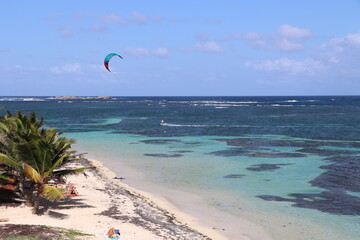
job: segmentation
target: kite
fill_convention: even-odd
[[[119,56],[122,60],[123,58],[121,56],[115,53],[111,53],[107,55],[104,60],[104,65],[106,69],[110,72],[111,72],[108,65],[111,58],[115,56]]]

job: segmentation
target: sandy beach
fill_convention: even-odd
[[[97,167],[87,171],[87,176],[81,175],[67,177],[68,182],[75,185],[80,195],[52,203],[49,202],[49,207],[40,209],[40,215],[35,215],[31,214],[31,208],[27,207],[23,204],[18,207],[0,207],[0,218],[9,218],[8,222],[1,223],[2,225],[7,224],[21,224],[44,225],[67,228],[77,230],[90,235],[82,238],[84,239],[104,239],[104,234],[112,227],[120,230],[123,239],[217,239],[255,239],[259,240],[272,239],[265,234],[261,234],[261,230],[245,226],[239,226],[243,233],[235,238],[227,236],[224,229],[218,229],[214,226],[207,226],[203,225],[195,218],[182,212],[170,203],[157,198],[149,193],[134,189],[124,183],[119,179],[115,179],[116,175],[97,161],[93,160],[83,160],[80,164]]]

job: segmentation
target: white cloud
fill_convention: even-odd
[[[50,70],[51,72],[56,74],[67,73],[72,73],[79,72],[81,68],[81,65],[78,63],[75,63],[71,64],[66,64],[61,66],[57,66],[50,68]]]
[[[49,15],[44,18],[44,21],[51,26],[54,27],[56,22],[60,19],[63,15],[59,13],[56,13]]]
[[[196,37],[197,40],[200,41],[208,41],[209,40],[209,36],[206,34],[198,34]]]
[[[328,43],[321,46],[320,50],[319,55],[323,58],[329,59],[329,62],[335,63],[339,63],[343,62],[347,65],[352,65],[356,64],[359,68],[360,54],[360,32],[355,34],[349,34],[343,37],[336,38],[330,39]]]
[[[356,34],[350,34],[345,37],[345,40],[352,44],[359,46],[360,46],[360,33]]]
[[[266,37],[260,34],[252,32],[246,34],[241,38],[247,40],[249,44],[255,47],[259,47],[263,48],[267,46],[267,44]]]
[[[114,23],[117,24],[123,25],[138,24],[144,24],[150,21],[150,18],[144,14],[136,11],[134,11],[126,18],[122,17],[119,15],[115,13],[111,13],[104,15],[100,17],[103,23],[110,24]],[[155,21],[159,21],[160,18],[159,18],[157,14],[153,19]]]
[[[129,23],[142,24],[146,23],[148,21],[148,17],[145,15],[139,12],[135,12],[137,11],[133,12],[132,12],[128,20]]]
[[[219,38],[221,40],[243,40],[255,48],[274,51],[288,52],[292,52],[299,51],[304,49],[304,43],[305,39],[312,37],[312,32],[308,29],[301,28],[288,25],[285,24],[280,26],[278,30],[273,32],[269,34],[264,34],[253,32],[249,32],[245,34],[233,34]]]
[[[207,19],[203,22],[206,24],[213,25],[217,25],[221,23],[222,22],[218,19],[214,18],[211,18]]]
[[[323,47],[331,47],[337,49],[338,51],[342,51],[344,48],[353,47],[360,47],[360,33],[355,33],[357,34],[349,34],[344,37],[338,38],[334,38],[330,40],[328,44],[323,45]]]
[[[74,32],[70,29],[71,28],[67,26],[63,26],[59,28],[60,34],[61,36],[66,37],[70,37],[74,35]]]
[[[100,25],[93,25],[93,26],[83,29],[83,31],[90,33],[109,33],[110,31],[107,27]]]
[[[256,33],[248,33],[242,38],[245,39],[248,43],[248,44],[254,47],[263,49],[268,50],[275,50],[285,52],[293,52],[301,50],[305,47],[304,46],[303,42],[291,40],[286,38],[281,37],[275,34],[267,36]]]
[[[339,63],[339,59],[335,57],[330,57],[328,61],[331,63]]]
[[[304,44],[302,43],[291,41],[285,38],[281,38],[283,39],[277,39],[275,45],[278,49],[284,52],[293,52],[301,50],[304,48]]]
[[[173,71],[179,71],[182,69],[179,67],[167,67],[166,70]]]
[[[135,48],[129,47],[125,49],[126,52],[133,56],[138,57],[146,57],[151,56],[164,58],[168,57],[168,53],[169,53],[168,49],[166,48],[161,47],[154,50],[150,50],[143,48]]]
[[[328,44],[323,44],[317,53],[318,58],[327,64],[333,75],[343,76],[351,76],[355,78],[360,78],[360,33],[352,33],[354,34],[349,34],[343,37],[334,38],[329,40]]]
[[[312,37],[312,33],[311,30],[303,28],[296,27],[289,25],[285,24],[280,26],[278,31],[282,37],[293,39],[301,39],[308,38]]]
[[[213,41],[209,42],[203,43],[197,43],[195,44],[189,48],[183,49],[185,51],[193,51],[200,52],[217,53],[222,53],[224,52],[224,48],[222,47],[217,43]]]
[[[217,40],[222,41],[240,40],[244,40],[244,36],[238,33],[233,33],[235,34],[231,34],[219,37],[218,39],[217,37]]]
[[[122,16],[121,18],[118,14],[114,13],[110,13],[105,15],[104,15],[100,17],[103,22],[107,24],[114,23],[119,23],[123,22]]]
[[[280,58],[280,59],[260,61],[249,61],[245,63],[245,67],[246,66],[253,69],[268,72],[281,72],[293,74],[302,74],[300,73],[312,74],[323,68],[323,64],[319,61],[309,58],[302,61],[295,60],[287,58]]]
[[[331,79],[341,79],[344,81],[351,79],[356,82],[360,77],[360,33],[355,33],[341,37],[330,39],[327,44],[321,45],[317,52],[312,54],[312,56],[302,60],[291,59],[286,57],[272,60],[254,61],[249,61],[245,63],[245,66],[257,71],[278,74],[296,75],[300,77],[316,76],[317,79],[328,79],[325,81],[331,81]],[[283,51],[295,50],[296,48],[301,49],[302,45],[296,45],[297,42],[289,41],[282,41],[281,45],[278,38],[277,46],[280,50],[280,45]],[[252,34],[247,37],[259,46],[263,44],[261,36],[254,34]],[[298,33],[297,37],[305,37],[305,34]]]

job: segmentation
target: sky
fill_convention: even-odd
[[[183,0],[179,1],[157,0],[136,0],[132,1],[112,0],[71,0],[54,1],[36,0],[30,1],[21,0],[17,1],[2,1],[0,11],[0,96],[62,96],[66,95],[85,96],[252,96],[303,95],[360,95],[360,0],[251,0]],[[119,53],[123,58],[110,59],[110,73],[104,68],[103,61],[107,53]]]

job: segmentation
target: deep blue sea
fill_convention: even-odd
[[[286,96],[281,97],[115,97],[105,100],[92,99],[80,100],[69,100],[49,99],[45,97],[0,97],[0,109],[5,106],[8,111],[36,112],[39,117],[44,117],[47,126],[54,126],[70,137],[77,140],[76,148],[87,153],[92,157],[106,161],[112,170],[126,178],[128,174],[117,165],[117,161],[143,174],[143,181],[149,182],[164,189],[173,189],[197,195],[212,207],[235,216],[244,218],[261,225],[278,240],[289,240],[289,233],[294,233],[292,239],[333,239],[352,240],[359,239],[360,233],[360,96]]]

